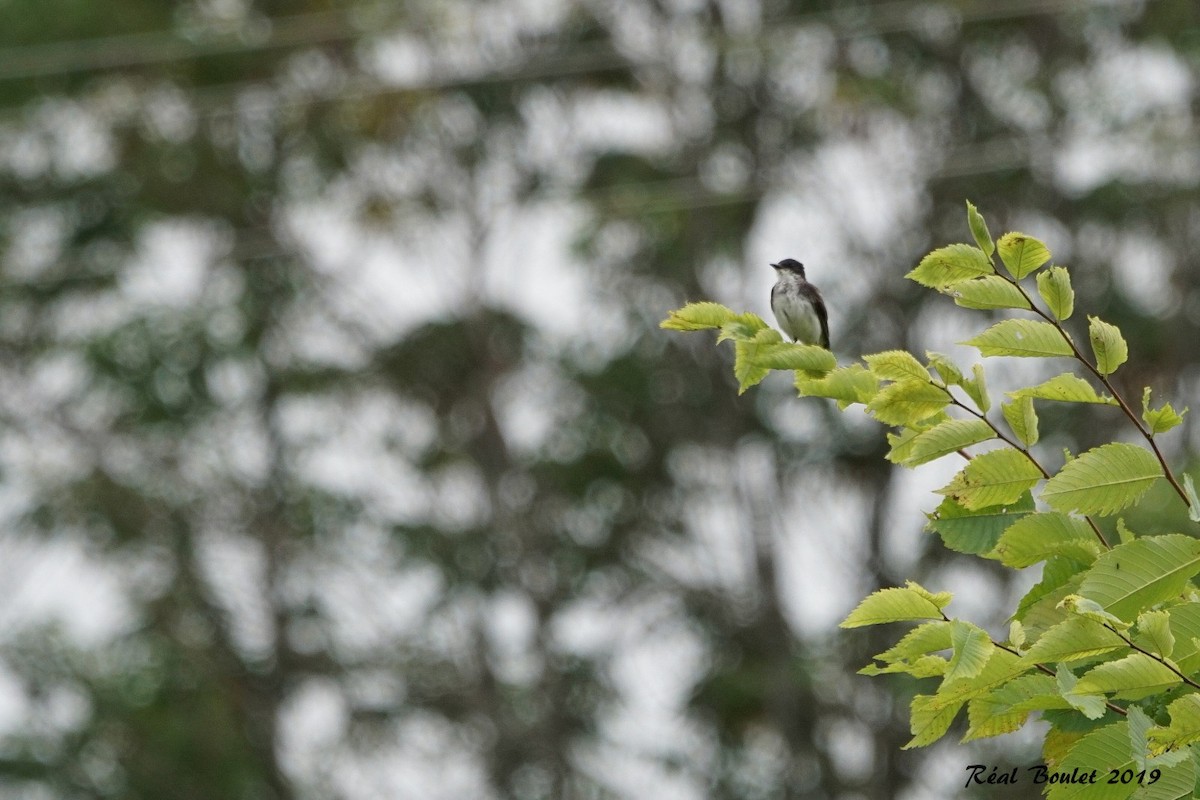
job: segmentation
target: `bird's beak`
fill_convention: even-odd
[[[773,268],[778,269],[780,268],[780,265],[775,263],[773,263],[769,265],[773,267]]]

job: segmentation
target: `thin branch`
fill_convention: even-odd
[[[1157,661],[1162,664],[1174,673],[1186,684],[1196,689],[1200,689],[1200,684],[1190,678],[1179,669],[1168,661],[1164,656],[1145,649],[1137,645],[1129,638],[1119,631],[1114,628],[1111,624],[1102,622],[1101,624],[1119,637],[1132,649],[1145,655]]]

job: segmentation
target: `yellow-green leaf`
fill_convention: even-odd
[[[930,376],[927,369],[912,355],[905,351],[893,350],[862,356],[864,360],[875,375],[882,380],[898,381],[907,380],[930,381]]]
[[[945,682],[974,677],[980,673],[988,662],[995,647],[987,632],[975,625],[959,620],[953,620],[950,624],[952,655],[945,676]]]
[[[1037,282],[1039,293],[1056,319],[1062,321],[1066,320],[1073,314],[1074,304],[1074,294],[1067,269],[1061,266],[1054,266],[1037,275]]]
[[[1145,449],[1127,443],[1110,443],[1085,452],[1064,465],[1060,472],[1048,481],[1042,492],[1041,498],[1054,509],[1065,513],[1076,511],[1085,515],[1111,515],[1135,503],[1163,475],[1161,466],[1155,457]]]
[[[1036,444],[1039,438],[1038,419],[1032,398],[1026,396],[1018,398],[1011,402],[1002,404],[1003,414],[1010,428],[1020,441],[1028,447]]]
[[[757,384],[769,373],[770,369],[757,362],[757,355],[762,347],[782,344],[779,332],[769,328],[765,328],[758,331],[753,339],[747,340],[736,340],[735,345],[735,356],[734,373],[739,383],[739,394],[743,393],[749,388]]]
[[[1016,521],[1034,511],[1034,502],[1031,494],[1027,493],[1014,503],[969,510],[948,496],[928,518],[926,528],[937,533],[941,538],[946,547],[957,552],[978,555],[991,553],[1004,531]]]
[[[966,244],[952,244],[929,253],[921,261],[906,277],[926,287],[937,289],[952,285],[960,281],[994,273],[994,269],[988,256],[980,249]]]
[[[1000,237],[997,247],[1001,259],[1014,278],[1020,280],[1050,260],[1051,254],[1047,247],[1036,238],[1018,232],[1009,232]]]
[[[966,201],[969,225],[974,239],[981,250],[990,257],[996,249],[984,219],[975,206],[969,200]]]
[[[955,385],[960,384],[963,380],[963,375],[960,369],[946,355],[934,352],[926,351],[926,355],[930,365],[946,385]]]
[[[901,426],[911,426],[932,415],[941,411],[949,404],[951,399],[945,390],[926,381],[902,380],[891,384],[879,390],[868,404],[868,411],[877,419],[887,424]]]
[[[1115,399],[1106,395],[1099,395],[1088,382],[1071,373],[1063,373],[1047,380],[1037,386],[1018,389],[1007,393],[1012,397],[1027,397],[1064,402],[1074,402],[1119,405]]]
[[[869,403],[877,392],[879,380],[861,364],[853,364],[848,366],[836,368],[819,378],[814,378],[797,371],[795,385],[801,396],[824,397],[837,400],[840,408],[844,409],[849,405],[855,403]]]
[[[989,275],[956,283],[944,289],[945,293],[954,299],[956,304],[965,308],[985,310],[1014,308],[1028,310],[1032,308],[1028,300],[1018,287],[1000,275]]]
[[[962,381],[961,386],[968,395],[976,404],[979,411],[986,414],[991,406],[991,402],[986,383],[984,369],[979,363],[972,365],[972,378]]]
[[[980,334],[962,343],[978,348],[983,356],[1047,357],[1072,355],[1073,351],[1061,332],[1052,325],[1041,321],[1021,319],[1010,319],[999,322]]]
[[[944,618],[941,610],[949,601],[949,594],[932,595],[911,582],[907,586],[883,589],[875,592],[864,599],[839,626],[843,628],[853,628],[898,621],[940,619]]]
[[[952,497],[967,509],[976,509],[1016,502],[1043,477],[1039,468],[1021,453],[1010,448],[988,452],[975,457],[960,471],[948,485],[938,490],[939,494]]]
[[[1170,703],[1167,709],[1170,720],[1170,726],[1152,728],[1147,735],[1155,754],[1159,754],[1169,749],[1179,749],[1200,741],[1200,694],[1189,694]]]
[[[1007,529],[1000,538],[992,555],[1008,567],[1025,568],[1057,555],[1066,555],[1084,563],[1093,562],[1099,552],[1099,543],[1092,531],[1083,520],[1056,512],[1044,512],[1024,516]]]
[[[1092,669],[1081,677],[1075,687],[1075,692],[1079,694],[1102,694],[1115,693],[1115,697],[1135,700],[1162,692],[1179,684],[1182,680],[1172,669],[1159,660],[1142,653],[1133,653],[1123,658],[1102,664]]]
[[[1200,540],[1180,533],[1140,538],[1118,546],[1100,555],[1085,574],[1078,593],[1099,604],[1108,612],[1123,620],[1133,620],[1143,611],[1160,602],[1180,596],[1189,585],[1191,578],[1200,572]]]
[[[1097,317],[1089,316],[1089,336],[1096,361],[1097,370],[1102,374],[1107,375],[1111,374],[1128,359],[1128,347],[1117,326],[1104,322]]]
[[[1176,412],[1169,402],[1157,409],[1151,409],[1151,387],[1145,387],[1143,393],[1143,410],[1142,417],[1152,434],[1164,433],[1182,423],[1184,415],[1187,411],[1187,407],[1181,412]]]
[[[989,440],[995,437],[995,433],[987,423],[979,419],[949,419],[929,429],[919,433],[908,442],[904,450],[904,458],[896,462],[911,467],[926,463],[974,444]]]
[[[660,328],[672,330],[689,331],[718,328],[736,316],[732,310],[720,304],[712,302],[687,303],[683,308],[670,311],[667,319],[660,323]]]

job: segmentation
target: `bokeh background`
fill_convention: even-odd
[[[766,315],[772,260],[798,257],[825,294],[838,358],[900,347],[977,358],[956,343],[989,321],[902,279],[926,250],[968,237],[963,200],[976,202],[997,233],[1014,228],[1042,238],[1074,273],[1079,308],[1123,327],[1132,359],[1115,378],[1135,401],[1146,382],[1181,406],[1196,395],[1200,327],[1197,96],[1200,8],[1193,0],[896,0],[852,3],[775,0],[9,0],[0,3],[0,798],[188,799],[931,798],[993,795],[961,788],[968,763],[1037,764],[1039,729],[987,742],[903,752],[912,681],[853,674],[898,631],[837,631],[836,624],[866,592],[910,578],[959,595],[951,609],[1005,636],[1004,609],[1037,575],[1009,576],[945,548],[921,527],[954,463],[903,473],[885,462],[884,430],[859,413],[796,397],[783,374],[738,397],[728,347],[655,327],[670,307],[704,298]],[[1111,436],[1120,420],[1043,411],[1046,453]],[[989,363],[994,388],[1039,376],[1042,365]],[[1188,423],[1166,442],[1175,463],[1186,464],[1198,432]],[[1172,524],[1165,497],[1136,520],[1147,531]]]

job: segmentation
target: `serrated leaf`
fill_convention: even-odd
[[[1150,754],[1147,737],[1148,732],[1155,723],[1139,706],[1130,704],[1127,708],[1126,719],[1129,725],[1129,730],[1132,756],[1139,771],[1147,769],[1146,761]]]
[[[1069,275],[1067,269],[1061,266],[1053,266],[1036,276],[1039,293],[1056,319],[1060,321],[1065,321],[1073,314],[1074,304],[1074,294]]]
[[[1081,713],[1090,720],[1096,720],[1103,716],[1106,710],[1105,698],[1080,693],[1075,690],[1078,681],[1075,675],[1064,664],[1058,663],[1056,673],[1056,680],[1060,695],[1067,704]]]
[[[875,664],[870,664],[857,671],[859,675],[874,676],[888,674],[906,674],[916,678],[932,678],[944,675],[948,664],[947,660],[941,657],[928,655],[918,657],[912,660],[900,660],[883,665]]]
[[[720,304],[712,302],[687,303],[683,308],[673,310],[668,312],[668,318],[660,323],[660,328],[669,330],[690,331],[718,328],[736,316],[732,310]]]
[[[908,441],[901,457],[893,458],[889,455],[889,459],[908,467],[918,466],[972,445],[995,438],[995,433],[987,423],[981,420],[973,419],[949,419],[917,434]]]
[[[1085,452],[1064,465],[1060,472],[1048,481],[1041,494],[1042,499],[1054,509],[1065,513],[1075,511],[1085,515],[1110,515],[1136,503],[1162,474],[1161,466],[1153,455],[1145,449],[1125,443],[1110,443]]]
[[[1059,605],[1063,598],[1077,591],[1087,565],[1065,556],[1056,556],[1047,560],[1042,569],[1042,579],[1027,592],[1019,602],[1014,618],[1020,620],[1026,628],[1031,639],[1035,639],[1050,628],[1066,619],[1068,615]]]
[[[1181,677],[1161,661],[1141,653],[1133,653],[1123,658],[1099,665],[1080,677],[1075,689],[1078,694],[1113,694],[1118,698],[1136,700],[1165,691],[1181,683]]]
[[[751,340],[756,340],[761,331],[769,330],[770,326],[759,316],[750,312],[744,312],[733,316],[721,325],[718,337],[718,343],[728,340],[742,341]],[[770,337],[760,341],[778,341],[780,337]]]
[[[976,555],[983,555],[991,552],[1004,531],[1012,524],[1034,510],[1034,502],[1031,494],[1026,493],[1015,503],[982,508],[977,510],[969,510],[951,498],[946,498],[933,513],[928,515],[927,529],[936,532],[942,539],[947,548],[958,552]]]
[[[1063,373],[1035,386],[1018,389],[1007,393],[1011,397],[1026,397],[1064,402],[1074,402],[1118,405],[1116,400],[1106,395],[1099,395],[1088,382],[1071,373]]]
[[[972,369],[972,379],[964,380],[961,385],[968,395],[976,404],[979,411],[985,414],[990,410],[991,402],[987,388],[984,370],[981,364],[973,364]]]
[[[1020,441],[1027,447],[1034,445],[1039,440],[1038,419],[1032,398],[1025,396],[1018,398],[1011,402],[1002,404],[1003,414],[1010,428]]]
[[[951,599],[947,593],[932,594],[910,581],[905,587],[894,587],[876,591],[863,600],[839,626],[843,628],[853,628],[899,621],[943,619],[942,609]]]
[[[1171,633],[1176,643],[1173,657],[1185,673],[1192,674],[1200,670],[1200,602],[1188,602],[1169,608]]]
[[[1099,544],[1092,531],[1083,520],[1055,512],[1028,514],[1010,526],[999,539],[993,555],[1008,567],[1025,568],[1057,555],[1067,555],[1084,563],[1093,562],[1099,552]]]
[[[989,660],[995,647],[986,631],[972,624],[958,620],[950,622],[951,643],[953,651],[945,677],[946,682],[975,677],[981,672]]]
[[[1027,671],[1029,667],[1022,663],[1020,658],[1000,648],[993,648],[990,658],[980,673],[973,677],[956,680],[945,680],[935,695],[922,697],[918,715],[918,706],[914,698],[912,725],[914,737],[904,748],[929,744],[941,737],[963,704],[973,699],[985,696],[998,687]]]
[[[1010,448],[988,452],[975,457],[960,471],[948,485],[938,490],[939,494],[952,497],[963,506],[972,510],[1015,502],[1043,477],[1039,468],[1021,453]]]
[[[742,394],[749,388],[757,384],[769,373],[770,369],[758,363],[757,356],[761,347],[782,344],[780,334],[773,329],[765,328],[756,333],[754,339],[748,340],[736,340],[735,345],[735,355],[734,374],[739,383],[738,393]]]
[[[1109,612],[1125,620],[1132,620],[1142,611],[1157,603],[1178,596],[1189,584],[1191,578],[1200,572],[1200,539],[1178,534],[1170,534],[1162,536],[1143,537],[1103,553],[1086,573],[1079,589],[1079,593],[1097,602]]]
[[[830,351],[818,346],[778,341],[762,343],[756,341],[749,343],[754,349],[749,354],[753,361],[757,366],[771,370],[803,370],[815,373],[828,373],[836,367],[836,359]]]
[[[941,380],[947,385],[959,385],[963,379],[963,375],[961,371],[948,356],[936,352],[926,351],[926,356],[929,362],[929,366],[936,371]]]
[[[1022,319],[1008,319],[997,323],[982,333],[962,343],[979,349],[983,356],[1046,357],[1070,356],[1074,353],[1062,333],[1051,324],[1041,321]]]
[[[1127,649],[1128,645],[1115,633],[1099,622],[1083,616],[1073,615],[1045,631],[1022,655],[1029,664],[1076,661]]]
[[[1009,641],[1012,646],[1019,649],[1024,645],[1026,639],[1024,627],[1019,620],[1014,619],[1010,621],[1009,637]]]
[[[913,380],[928,382],[930,378],[928,370],[910,353],[900,350],[892,350],[862,356],[864,360],[875,375],[882,380],[898,381]]]
[[[1152,728],[1146,735],[1155,754],[1159,754],[1169,749],[1176,749],[1200,742],[1200,694],[1189,694],[1174,701],[1166,708],[1171,721],[1168,726]]]
[[[847,366],[834,369],[821,378],[813,378],[799,371],[796,376],[795,385],[801,396],[830,398],[836,400],[843,410],[852,403],[869,403],[878,390],[878,379],[860,363]]]
[[[1137,629],[1139,634],[1152,651],[1164,657],[1170,657],[1174,651],[1175,639],[1170,627],[1170,614],[1167,610],[1146,611],[1137,617]]]
[[[951,623],[944,620],[938,620],[919,625],[910,631],[894,646],[875,656],[876,660],[888,663],[911,659],[938,651],[950,649],[952,645],[950,629]]]
[[[1015,711],[997,712],[996,704],[991,701],[990,695],[969,701],[967,705],[968,729],[960,741],[964,743],[984,738],[998,736],[1018,730],[1023,726],[1029,715],[1028,711]]]
[[[994,273],[994,269],[989,258],[982,250],[967,244],[952,244],[929,253],[921,261],[906,277],[926,287],[937,289],[952,285],[960,281]]]
[[[1142,418],[1152,434],[1163,433],[1181,424],[1183,415],[1187,412],[1186,408],[1181,412],[1176,412],[1169,402],[1158,409],[1151,409],[1150,402],[1152,389],[1145,386],[1143,393],[1143,409]]]
[[[969,227],[980,250],[990,257],[996,249],[985,221],[974,205],[969,200],[966,201]]]
[[[1049,261],[1051,254],[1048,248],[1036,238],[1018,232],[1009,232],[1000,237],[997,248],[1001,259],[1012,276],[1019,280],[1030,274]]]
[[[1062,600],[1060,605],[1072,613],[1077,614],[1098,622],[1116,631],[1123,631],[1131,627],[1130,623],[1123,620],[1114,614],[1108,611],[1097,601],[1077,594],[1078,595],[1069,595]]]
[[[912,380],[901,380],[884,387],[878,391],[868,404],[868,412],[885,424],[901,426],[912,426],[924,419],[943,410],[950,402],[951,398],[946,391],[928,382]]]
[[[1127,543],[1132,541],[1138,537],[1127,527],[1123,517],[1119,517],[1117,520],[1116,527],[1120,543]]]
[[[953,298],[956,304],[965,308],[984,310],[1005,309],[1021,309],[1028,310],[1032,308],[1028,300],[1018,287],[1000,275],[988,275],[982,277],[956,283],[943,289],[944,293]]]
[[[1093,316],[1089,316],[1089,336],[1096,362],[1096,368],[1103,375],[1111,374],[1128,359],[1128,349],[1125,341],[1118,328]]]
[[[1119,773],[1134,766],[1127,722],[1119,721],[1088,733],[1079,739],[1055,768],[1056,773],[1068,774],[1077,771],[1085,776],[1096,770],[1098,777],[1098,783],[1060,783],[1050,786],[1046,795],[1049,800],[1122,800],[1138,789],[1135,783],[1124,784],[1103,782],[1111,769]]]

